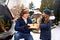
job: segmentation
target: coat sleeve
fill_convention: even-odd
[[[29,17],[29,24],[32,24],[33,23],[31,19]]]
[[[33,23],[31,19],[30,22],[31,25]]]
[[[16,31],[20,31],[24,29],[25,26],[20,26],[20,21],[18,19],[16,22],[15,29]]]
[[[42,23],[44,24],[40,24],[40,28],[44,28],[49,27],[52,25],[52,22],[50,22],[46,24]]]

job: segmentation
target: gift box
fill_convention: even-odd
[[[39,29],[39,24],[27,24],[31,27],[28,28]]]

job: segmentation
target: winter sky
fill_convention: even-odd
[[[41,0],[20,0],[21,3],[25,5],[25,7],[29,7],[29,3],[33,2],[33,3],[35,7],[36,8],[40,8],[41,4]]]
[[[41,0],[17,0],[26,7],[29,8],[29,3],[33,2],[34,7],[36,8],[40,8],[41,4]],[[9,8],[13,8],[11,7],[13,6],[16,4],[16,0],[9,0],[9,6],[8,4]]]

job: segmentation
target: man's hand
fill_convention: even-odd
[[[31,27],[28,28],[39,29],[39,24],[27,24]]]
[[[25,25],[25,28],[29,28],[30,26],[29,25]]]

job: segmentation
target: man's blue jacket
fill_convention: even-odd
[[[27,19],[27,23],[25,23],[25,21],[21,18],[23,17],[19,18],[18,18],[16,22],[15,29],[16,31],[24,33],[30,33],[31,30],[27,27],[26,26],[27,24],[31,24],[32,22],[32,20],[28,18]]]

